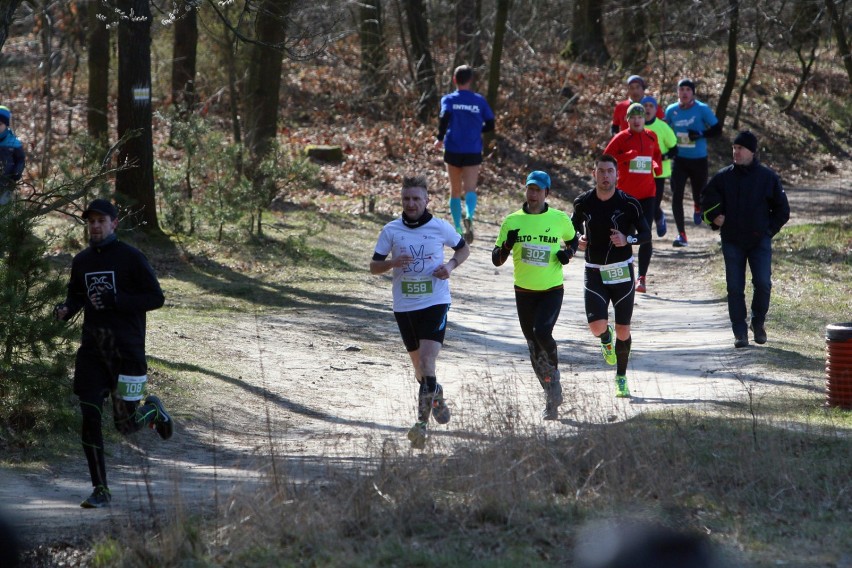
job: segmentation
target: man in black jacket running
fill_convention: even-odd
[[[114,205],[105,199],[96,199],[90,203],[82,216],[87,223],[91,245],[74,257],[66,300],[55,308],[55,316],[65,322],[83,309],[82,344],[77,352],[74,377],[74,393],[79,396],[82,415],[82,442],[94,491],[80,506],[87,508],[108,506],[112,497],[107,484],[102,427],[102,412],[104,399],[109,396],[112,402],[114,423],[118,432],[127,435],[149,425],[164,439],[171,438],[174,424],[157,396],[148,396],[142,404],[148,375],[145,351],[146,312],[159,308],[164,304],[164,296],[153,270],[145,257],[138,249],[117,240],[118,213]]]
[[[770,302],[771,280],[771,239],[789,219],[790,211],[787,197],[777,174],[756,159],[758,144],[756,136],[749,131],[741,131],[733,141],[733,164],[718,171],[702,191],[702,206],[705,221],[720,229],[726,272],[728,307],[736,348],[748,346],[748,326],[745,298],[746,262],[750,267],[754,291],[751,306],[751,326],[756,344],[764,344],[767,340],[765,322]]]

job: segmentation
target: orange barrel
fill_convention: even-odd
[[[846,409],[852,409],[852,322],[847,323],[831,324],[826,327],[827,358],[826,363],[827,405]]]

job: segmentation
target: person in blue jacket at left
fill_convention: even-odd
[[[462,235],[468,244],[472,243],[474,238],[473,225],[474,215],[477,202],[477,184],[482,158],[483,145],[482,134],[495,129],[495,116],[484,96],[473,91],[474,69],[467,65],[461,65],[454,70],[453,82],[457,90],[442,97],[439,126],[435,146],[439,148],[443,146],[444,156],[451,189],[450,208],[454,226],[457,232]],[[462,220],[462,193],[464,193],[466,216]]]
[[[0,106],[0,165],[2,165],[2,173],[0,173],[0,205],[4,205],[10,201],[16,185],[21,178],[25,165],[25,154],[21,143],[10,128],[11,112],[6,106]]]

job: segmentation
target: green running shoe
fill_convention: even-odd
[[[631,395],[627,385],[627,380],[626,376],[620,375],[616,375],[616,388],[617,386],[616,397],[619,398],[627,398],[631,397]]]
[[[411,443],[411,447],[414,449],[424,449],[425,447],[427,436],[427,426],[426,422],[417,422],[408,432],[407,436]]]
[[[604,360],[609,365],[616,365],[617,359],[614,349],[615,333],[614,329],[612,325],[608,325],[608,329],[610,336],[610,341],[606,343],[601,342],[601,349]]]

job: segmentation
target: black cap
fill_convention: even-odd
[[[685,78],[679,81],[677,85],[679,87],[689,87],[693,92],[694,94],[695,90],[695,84],[691,79]]]
[[[752,132],[745,130],[737,134],[733,142],[733,144],[741,146],[749,150],[753,153],[757,152],[758,142],[757,138]]]
[[[97,212],[110,217],[113,220],[118,218],[118,212],[115,206],[110,201],[103,199],[94,199],[88,206],[82,214],[82,218],[85,220],[90,212]]]

